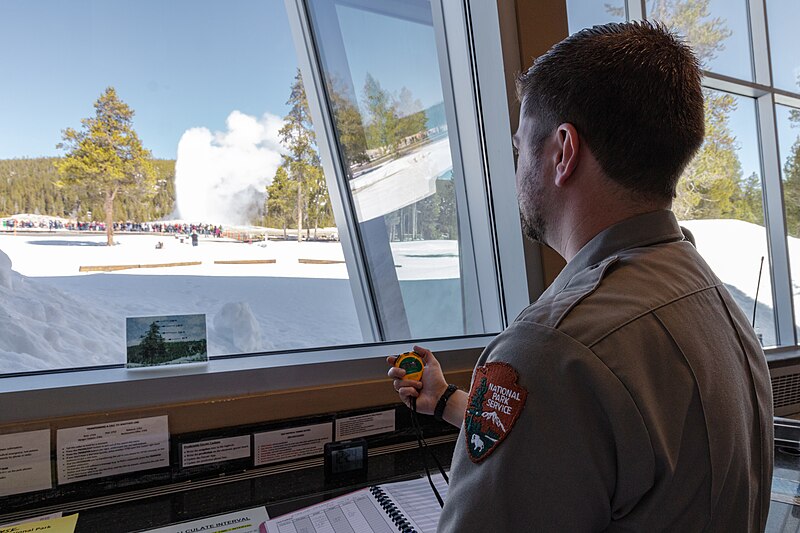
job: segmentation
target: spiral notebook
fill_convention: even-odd
[[[373,486],[264,522],[260,528],[261,533],[315,533],[321,531],[331,531],[337,533],[435,533],[441,509],[426,478]],[[432,478],[442,497],[446,497],[447,485],[439,474]]]

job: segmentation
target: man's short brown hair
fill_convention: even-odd
[[[562,123],[571,123],[592,152],[607,176],[631,191],[650,198],[670,200],[675,196],[677,182],[683,170],[702,143],[704,132],[704,115],[701,73],[697,60],[690,48],[660,24],[648,22],[610,23],[582,30],[563,40],[537,59],[527,72],[518,76],[517,89],[519,100],[525,103],[526,113],[535,119],[538,139]]]

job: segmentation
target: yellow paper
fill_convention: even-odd
[[[22,524],[12,526],[0,527],[0,533],[74,533],[78,517],[78,513],[64,517]]]

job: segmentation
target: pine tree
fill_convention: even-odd
[[[343,85],[336,78],[330,78],[328,84],[331,104],[338,137],[347,168],[352,168],[370,161],[367,151],[367,144],[364,121],[358,106],[348,95]]]
[[[315,137],[306,95],[302,80],[302,76],[298,70],[291,88],[290,97],[286,104],[291,106],[289,113],[284,117],[285,123],[279,132],[281,140],[288,153],[283,156],[283,165],[286,169],[289,177],[296,185],[296,220],[298,231],[297,241],[302,241],[303,220],[308,217],[307,208],[308,199],[323,193],[319,187],[324,187],[324,194],[327,195],[327,189],[322,181],[315,179],[316,172],[322,172],[315,143]]]
[[[293,212],[292,208],[296,202],[296,182],[290,180],[285,166],[281,165],[277,170],[271,184],[266,188],[267,196],[265,208],[267,225],[280,225],[283,229],[285,240],[287,237],[287,228],[293,219]]]
[[[109,86],[94,104],[95,116],[81,120],[82,130],[67,128],[62,135],[63,141],[56,146],[67,151],[66,157],[55,163],[61,178],[60,185],[77,187],[87,195],[96,191],[102,198],[106,225],[107,245],[113,245],[114,202],[119,193],[135,195],[143,198],[155,195],[155,174],[150,151],[144,148],[132,126],[133,110],[118,98],[116,90]]]
[[[379,150],[382,155],[391,154],[396,154],[399,146],[399,137],[398,133],[399,119],[395,104],[390,93],[382,88],[379,82],[371,74],[367,72],[363,92],[363,96],[369,115],[370,122],[367,129],[367,138],[370,148]]]
[[[156,322],[152,322],[146,335],[140,344],[140,348],[142,356],[142,362],[147,363],[161,362],[166,359],[166,347],[163,336],[161,335],[159,326]]]

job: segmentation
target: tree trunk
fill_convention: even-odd
[[[302,189],[299,181],[298,180],[297,197],[297,211],[298,215],[297,220],[298,229],[297,238],[298,242],[302,241],[303,212],[302,201]]]
[[[114,243],[113,238],[113,202],[116,194],[116,190],[106,192],[104,203],[105,217],[107,241],[107,246],[113,246]]]

